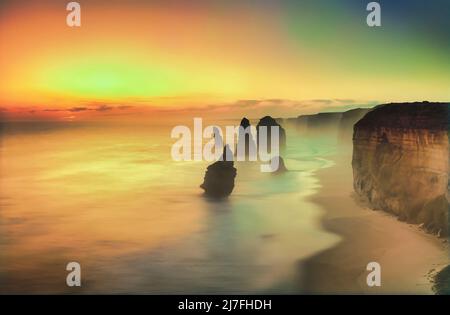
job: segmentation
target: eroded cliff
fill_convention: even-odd
[[[400,219],[411,223],[422,224],[428,231],[441,235],[448,235],[448,217],[449,205],[448,201],[449,157],[449,140],[448,131],[450,103],[436,103],[422,102],[420,103],[410,103],[388,104],[378,106],[367,114],[355,124],[353,136],[353,157],[352,161],[354,185],[354,189],[359,195],[368,200],[371,207],[375,209],[381,209],[397,215]]]
[[[297,131],[310,135],[316,134],[321,135],[327,134],[328,135],[336,136],[340,143],[349,142],[351,145],[351,141],[353,130],[353,125],[363,117],[372,108],[358,108],[342,112],[330,112],[307,115],[302,115],[295,118],[289,118],[284,121],[287,125],[295,127]]]

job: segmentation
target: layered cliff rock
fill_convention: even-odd
[[[353,157],[352,162],[353,170],[354,188],[357,193],[368,201],[372,208],[385,210],[396,215],[402,220],[413,223],[422,224],[428,231],[441,235],[448,235],[448,217],[449,205],[448,201],[449,157],[449,139],[448,132],[450,103],[410,103],[388,104],[378,106],[369,112],[355,124],[353,136]]]

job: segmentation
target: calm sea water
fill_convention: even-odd
[[[260,172],[258,163],[236,163],[238,173],[233,193],[228,200],[219,202],[205,199],[200,188],[208,162],[176,162],[171,159],[170,149],[175,140],[170,138],[171,124],[157,126],[110,124],[67,125],[50,123],[43,126],[26,124],[11,126],[2,132],[0,166],[0,293],[297,293],[302,276],[298,261],[334,245],[338,240],[337,236],[324,232],[319,223],[322,210],[307,197],[319,191],[319,184],[313,172],[332,164],[327,158],[334,153],[335,143],[327,138],[304,138],[288,130],[288,148],[284,159],[289,172],[279,175]],[[80,262],[82,272],[82,288],[66,287],[66,264],[72,261]]]

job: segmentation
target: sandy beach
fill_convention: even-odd
[[[417,226],[398,221],[396,217],[381,211],[371,210],[358,200],[353,192],[352,183],[351,155],[341,156],[335,158],[336,165],[329,168],[320,170],[317,174],[321,185],[320,191],[312,197],[313,201],[323,207],[326,212],[322,219],[323,227],[328,231],[338,234],[343,239],[337,245],[316,255],[309,259],[300,262],[300,267],[305,279],[302,283],[302,291],[309,293],[373,294],[377,293],[388,294],[433,294],[432,285],[432,276],[449,263],[448,244],[443,240],[424,232]],[[381,265],[381,287],[367,287],[366,278],[369,272],[366,268],[367,264],[372,261],[377,262]]]

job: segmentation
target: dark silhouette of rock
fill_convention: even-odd
[[[200,186],[205,192],[205,195],[210,197],[217,198],[221,198],[226,197],[230,195],[234,187],[234,180],[236,176],[236,168],[234,168],[234,162],[232,158],[232,153],[227,144],[224,148],[223,154],[220,160],[215,162],[209,166],[208,166],[205,174],[204,181]]]
[[[440,271],[435,275],[434,280],[433,290],[439,295],[450,295],[450,265],[448,265]]]
[[[449,119],[448,115],[450,103],[428,102],[399,103],[392,103],[379,105],[365,115],[355,126],[359,128],[374,129],[379,129],[380,126],[385,127],[399,129],[411,129],[437,131],[448,131]]]
[[[227,144],[226,146],[225,144],[222,156],[220,157],[220,161],[228,161],[232,162],[234,161],[233,157],[233,153]]]
[[[277,123],[275,119],[269,116],[266,116],[261,119],[260,120],[256,127],[258,134],[257,141],[259,147],[260,143],[259,143],[261,139],[260,130],[262,126],[268,127],[267,128],[267,152],[271,153],[271,127],[276,125],[279,129],[279,150],[281,151],[285,149],[286,145],[286,135],[285,131],[281,125]]]
[[[249,120],[245,117],[241,120],[240,126],[241,126],[245,128],[249,127],[251,125]]]
[[[254,152],[256,158],[257,151],[256,150],[256,144],[254,139],[251,133],[251,125],[248,119],[244,117],[241,121],[240,126],[245,130],[239,129],[238,138],[238,142],[236,148],[236,154],[238,160],[246,160],[250,156],[250,152]]]
[[[283,158],[280,156],[276,156],[278,157],[273,157],[271,161],[271,166],[273,161],[273,160],[278,158],[278,168],[272,172],[275,174],[278,174],[283,173],[287,171],[288,171],[285,165]]]

